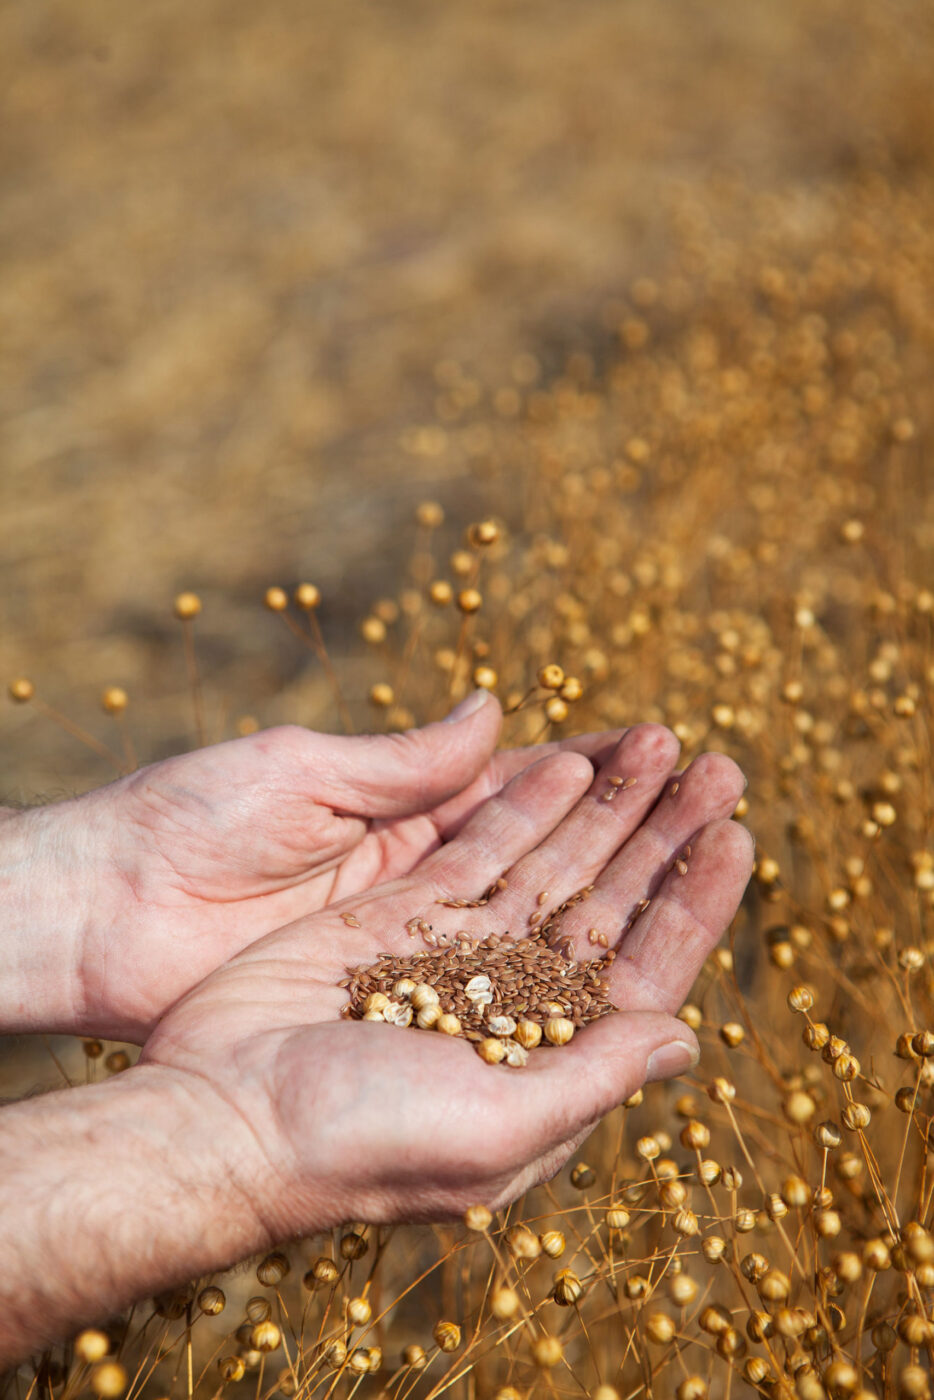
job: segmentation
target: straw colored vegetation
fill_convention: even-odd
[[[857,177],[807,211],[722,190],[747,230],[740,244],[709,201],[682,199],[671,265],[605,308],[605,340],[551,374],[528,352],[490,393],[449,360],[437,366],[437,415],[406,432],[411,453],[448,452],[485,483],[487,517],[470,523],[426,500],[413,523],[405,575],[361,617],[358,641],[333,633],[326,591],[289,579],[266,593],[269,628],[287,627],[333,698],[333,725],[404,727],[438,715],[475,684],[496,690],[507,712],[507,743],[656,719],[676,730],[686,760],[705,747],[730,752],[750,776],[737,814],[757,835],[757,870],[727,943],[711,958],[681,1016],[699,1032],[704,1054],[695,1078],[641,1092],[607,1118],[566,1173],[493,1219],[480,1203],[461,1222],[430,1229],[375,1229],[356,1221],[330,1237],[292,1243],[231,1277],[204,1279],[72,1344],[6,1386],[9,1397],[216,1395],[522,1400],[529,1396],[701,1400],[751,1388],[774,1398],[928,1397],[934,1341],[934,1035],[931,691],[934,686],[934,519],[929,435],[934,371],[934,201],[930,188],[874,174]],[[189,595],[175,605],[191,671],[192,737],[222,706],[197,651],[211,618]],[[121,767],[135,761],[132,690],[107,689],[93,739]],[[126,1068],[126,1049],[86,1043],[89,1077]],[[464,892],[463,927],[487,935],[481,892]],[[11,692],[21,705],[68,707],[18,679]]]

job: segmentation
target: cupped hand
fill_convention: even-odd
[[[77,1011],[74,1024],[58,1028],[141,1042],[160,1015],[206,975],[272,929],[405,873],[457,831],[475,807],[523,767],[559,745],[494,753],[502,716],[495,698],[481,691],[445,721],[402,734],[343,738],[288,725],[162,761],[49,813],[65,815],[77,840],[88,912],[74,954]],[[567,741],[567,748],[597,755],[615,736],[597,735]]]
[[[696,1040],[674,1015],[708,953],[733,917],[751,870],[752,840],[730,816],[743,789],[742,775],[730,759],[704,754],[673,780],[679,747],[672,733],[647,724],[627,732],[597,767],[582,754],[556,753],[524,768],[476,809],[455,836],[400,877],[346,899],[258,941],[211,975],[164,1017],[145,1047],[143,1061],[206,1091],[235,1184],[266,1238],[279,1239],[354,1218],[378,1222],[455,1215],[476,1200],[499,1206],[557,1170],[600,1118],[647,1080],[687,1069],[696,1059]],[[496,932],[525,936],[540,893],[548,890],[547,910],[590,884],[591,896],[565,913],[560,931],[578,957],[595,955],[589,932],[596,927],[617,955],[607,969],[610,994],[619,1011],[578,1032],[568,1046],[535,1050],[523,1070],[484,1064],[467,1042],[440,1034],[339,1018],[346,994],[337,987],[350,966],[373,963],[383,952],[412,955],[408,921],[421,916],[439,937]],[[507,885],[479,909],[451,909],[438,901],[478,895],[504,873]]]

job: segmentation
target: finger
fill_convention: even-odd
[[[470,696],[443,721],[403,733],[346,737],[301,731],[300,758],[314,784],[314,796],[340,813],[367,818],[389,818],[428,811],[473,783],[492,757],[503,717],[497,699],[481,689]]]
[[[519,772],[502,790],[488,799],[465,825],[458,836],[420,864],[417,877],[419,888],[431,886],[440,897],[448,899],[476,898],[559,825],[592,780],[592,766],[583,755],[560,752]]]
[[[696,836],[684,874],[676,867],[667,875],[651,905],[622,940],[608,973],[610,996],[615,1004],[625,1009],[648,1008],[675,1011],[686,997],[704,961],[734,917],[752,871],[754,844],[751,834],[734,820],[713,821]]]
[[[673,769],[679,750],[677,738],[662,725],[642,724],[628,730],[569,817],[550,836],[509,871],[507,890],[496,897],[497,911],[516,927],[535,927],[545,919],[548,913],[577,891],[593,882],[620,846],[639,828]]]
[[[594,948],[615,947],[626,922],[638,913],[640,901],[651,900],[675,859],[681,854],[692,855],[692,837],[710,822],[731,815],[745,788],[744,774],[732,760],[722,754],[706,753],[694,760],[687,769],[668,782],[651,812],[598,877],[589,899],[566,914],[560,929],[561,938],[569,938],[576,956],[594,956]]]
[[[606,762],[625,731],[616,730],[577,736],[558,741],[497,752],[475,781],[429,813],[438,833],[443,840],[450,840],[484,801],[525,768],[559,752],[577,752],[587,757],[595,769]]]

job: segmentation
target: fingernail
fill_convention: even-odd
[[[476,690],[462,701],[446,716],[442,722],[447,723],[457,723],[471,716],[487,702],[490,693],[486,690],[482,688]]]
[[[696,1046],[680,1040],[675,1040],[658,1048],[650,1054],[646,1066],[646,1080],[651,1081],[670,1078],[686,1072],[697,1064],[700,1056]]]

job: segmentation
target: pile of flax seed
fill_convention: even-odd
[[[540,1044],[564,1045],[576,1030],[616,1009],[608,998],[606,981],[607,959],[578,961],[569,956],[569,943],[551,946],[547,926],[528,938],[514,939],[494,933],[480,939],[461,931],[450,943],[404,956],[385,953],[371,966],[354,968],[341,986],[350,994],[344,1017],[377,1021],[460,1036],[474,1044],[484,1061],[520,1066],[526,1063],[529,1050]]]

